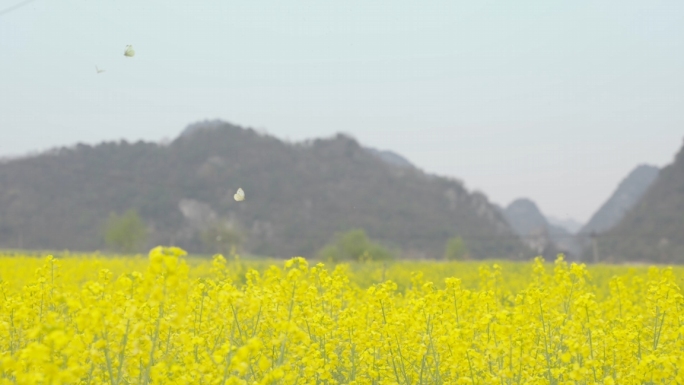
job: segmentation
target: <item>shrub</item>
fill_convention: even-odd
[[[446,242],[444,256],[444,260],[462,260],[469,259],[468,251],[464,241],[461,237],[452,237]]]
[[[327,245],[319,251],[319,258],[328,261],[377,261],[393,259],[393,255],[388,249],[381,245],[370,240],[363,229],[354,229],[337,235],[332,243]]]
[[[140,251],[146,240],[146,226],[135,209],[130,209],[120,216],[115,213],[111,213],[106,223],[105,230],[105,242],[107,246],[119,252],[130,253]]]

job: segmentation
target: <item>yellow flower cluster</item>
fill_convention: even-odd
[[[292,258],[281,267],[230,261],[216,255],[210,263],[186,258],[180,248],[153,248],[147,261],[138,258],[70,257],[60,258],[0,257],[0,384],[451,384],[684,384],[684,300],[678,284],[682,279],[681,270],[670,268],[624,268],[601,266],[591,269],[559,259],[551,266],[538,259],[531,263],[414,263],[339,265],[329,270],[321,264],[310,266],[304,258]],[[425,277],[445,278],[434,283]],[[452,277],[441,277],[450,270]]]

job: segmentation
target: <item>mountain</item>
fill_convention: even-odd
[[[203,121],[192,123],[186,126],[186,128],[180,133],[180,137],[188,137],[198,132],[203,131],[208,131],[217,130],[224,126],[225,122],[218,120],[207,120]]]
[[[502,210],[504,216],[513,229],[523,240],[525,244],[539,254],[549,258],[554,258],[560,252],[568,254],[572,257],[578,255],[580,250],[575,242],[572,234],[562,227],[549,223],[536,204],[531,200],[524,198],[520,198],[510,203],[506,208]]]
[[[522,236],[527,236],[534,233],[538,233],[546,231],[548,224],[545,218],[534,202],[525,198],[520,198],[510,203],[504,210],[506,218],[516,233]]]
[[[623,219],[613,228],[606,233],[598,236],[597,241],[597,247],[600,259],[640,261],[651,261],[663,263],[684,263],[684,146],[676,156],[674,162],[661,170],[655,180],[635,206],[627,212]]]
[[[639,165],[625,178],[621,182],[614,193],[611,196],[579,231],[580,234],[584,234],[601,233],[611,229],[637,204],[654,182],[658,176],[659,172],[659,168],[648,165]]]
[[[553,225],[564,229],[570,233],[575,234],[582,228],[583,224],[571,218],[565,218],[563,219],[552,216],[547,215],[546,218],[547,222]]]
[[[37,156],[13,160],[0,164],[0,247],[87,250],[105,248],[103,228],[111,214],[135,209],[148,228],[148,246],[173,243],[192,251],[209,252],[212,238],[221,239],[220,235],[208,237],[213,226],[225,226],[241,234],[245,251],[272,256],[313,255],[339,232],[361,227],[375,241],[417,257],[441,257],[447,239],[462,236],[473,258],[497,257],[502,258],[519,257],[528,252],[499,213],[483,194],[470,192],[458,181],[427,174],[413,167],[396,167],[365,149],[354,140],[343,135],[294,144],[225,122],[213,121],[190,125],[179,137],[167,144],[112,142],[91,146],[81,144],[68,148],[60,148]],[[246,200],[236,203],[232,196],[238,188],[244,188]]]
[[[416,168],[412,163],[402,156],[394,152],[387,150],[379,150],[372,148],[366,148],[366,150],[386,163],[397,167],[404,168]]]

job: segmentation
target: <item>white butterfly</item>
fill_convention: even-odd
[[[132,46],[133,45],[128,45],[127,44],[126,49],[124,53],[124,56],[129,57],[133,57],[135,54],[135,52]]]
[[[234,195],[234,199],[237,201],[243,201],[245,198],[245,194],[244,192],[240,187]]]
[[[99,69],[98,66],[94,66],[96,67],[96,72],[99,74],[105,72],[105,70],[103,69]]]

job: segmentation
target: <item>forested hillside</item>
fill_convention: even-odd
[[[370,238],[407,255],[419,257],[441,257],[447,239],[458,236],[463,238],[472,257],[479,258],[491,257],[518,258],[530,254],[501,216],[481,193],[469,193],[459,181],[429,175],[416,168],[390,164],[345,135],[293,144],[224,122],[207,122],[193,125],[174,141],[166,145],[150,143],[105,143],[95,146],[79,145],[0,164],[0,247],[92,250],[105,248],[104,228],[112,213],[119,215],[131,210],[137,212],[147,228],[146,242],[141,249],[157,244],[175,244],[193,251],[210,252],[230,237],[246,251],[273,256],[312,255],[340,232],[357,228],[364,229]],[[236,202],[232,197],[238,187],[247,193],[244,202]]]
[[[652,261],[666,263],[684,263],[684,147],[676,156],[674,162],[661,170],[657,178],[634,208],[628,212],[619,224],[605,234],[598,237],[598,244],[599,256],[606,259],[621,260]]]

